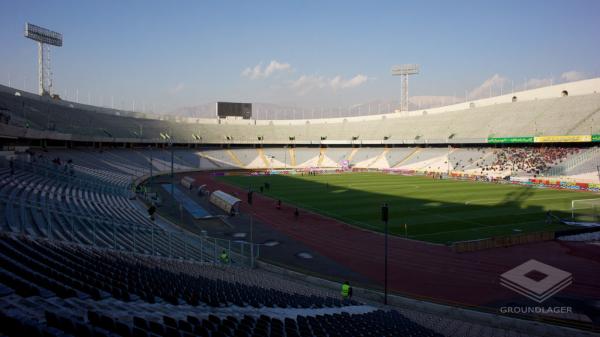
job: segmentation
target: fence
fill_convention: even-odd
[[[469,252],[495,248],[505,247],[536,242],[553,240],[555,237],[555,232],[538,232],[534,233],[520,234],[501,236],[475,240],[454,242],[451,247],[454,252]]]
[[[74,172],[73,168],[66,165],[60,165],[35,162],[29,162],[21,160],[15,160],[9,165],[14,165],[14,169],[18,169],[22,170],[46,177],[54,179],[58,181],[62,181],[74,186],[110,194],[127,196],[129,192],[127,187],[120,186],[94,177],[80,172]]]
[[[600,147],[592,147],[580,153],[575,155],[568,159],[564,162],[558,165],[551,168],[544,173],[545,176],[558,176],[567,175],[567,172],[576,168],[580,165],[586,162],[592,158],[597,158],[600,154]]]
[[[35,237],[41,237],[59,241],[73,242],[102,248],[148,255],[190,260],[207,263],[220,264],[220,254],[224,251],[229,255],[229,264],[253,267],[255,260],[259,255],[259,245],[241,241],[234,241],[195,235],[179,231],[170,231],[154,226],[143,225],[121,221],[105,217],[90,216],[45,205],[1,197],[0,204],[5,215],[0,222],[4,231]]]

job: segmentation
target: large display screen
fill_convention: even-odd
[[[234,117],[241,117],[244,119],[250,119],[252,115],[252,103],[245,103],[223,102],[217,102],[217,115],[219,118]]]

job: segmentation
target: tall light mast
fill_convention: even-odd
[[[50,46],[54,46],[61,47],[63,42],[62,38],[62,34],[28,23],[26,23],[25,28],[24,36],[38,43],[38,93],[41,95],[50,95],[52,86],[52,76],[50,64]]]
[[[419,64],[404,64],[402,65],[392,67],[391,72],[393,76],[402,76],[402,94],[401,98],[400,111],[408,111],[408,75],[414,75],[419,73]]]

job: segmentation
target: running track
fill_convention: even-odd
[[[522,297],[499,285],[499,275],[531,258],[567,271],[573,274],[573,284],[559,294],[600,300],[600,246],[552,241],[467,253],[454,253],[447,247],[390,236],[388,240],[389,257],[388,285],[392,291],[412,296],[465,305],[485,306]],[[196,184],[206,184],[211,191],[218,189],[237,195],[243,200],[241,207],[242,212],[251,212],[264,223],[354,271],[367,277],[382,288],[384,263],[383,252],[384,241],[383,235],[353,227],[334,219],[303,211],[298,220],[294,219],[292,206],[284,205],[283,210],[275,210],[275,201],[255,192],[252,207],[245,203],[246,190],[223,183],[206,174],[196,174]]]

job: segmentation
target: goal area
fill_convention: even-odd
[[[586,199],[572,200],[571,205],[571,218],[576,221],[593,222],[600,222],[600,198],[593,198],[591,199]]]

